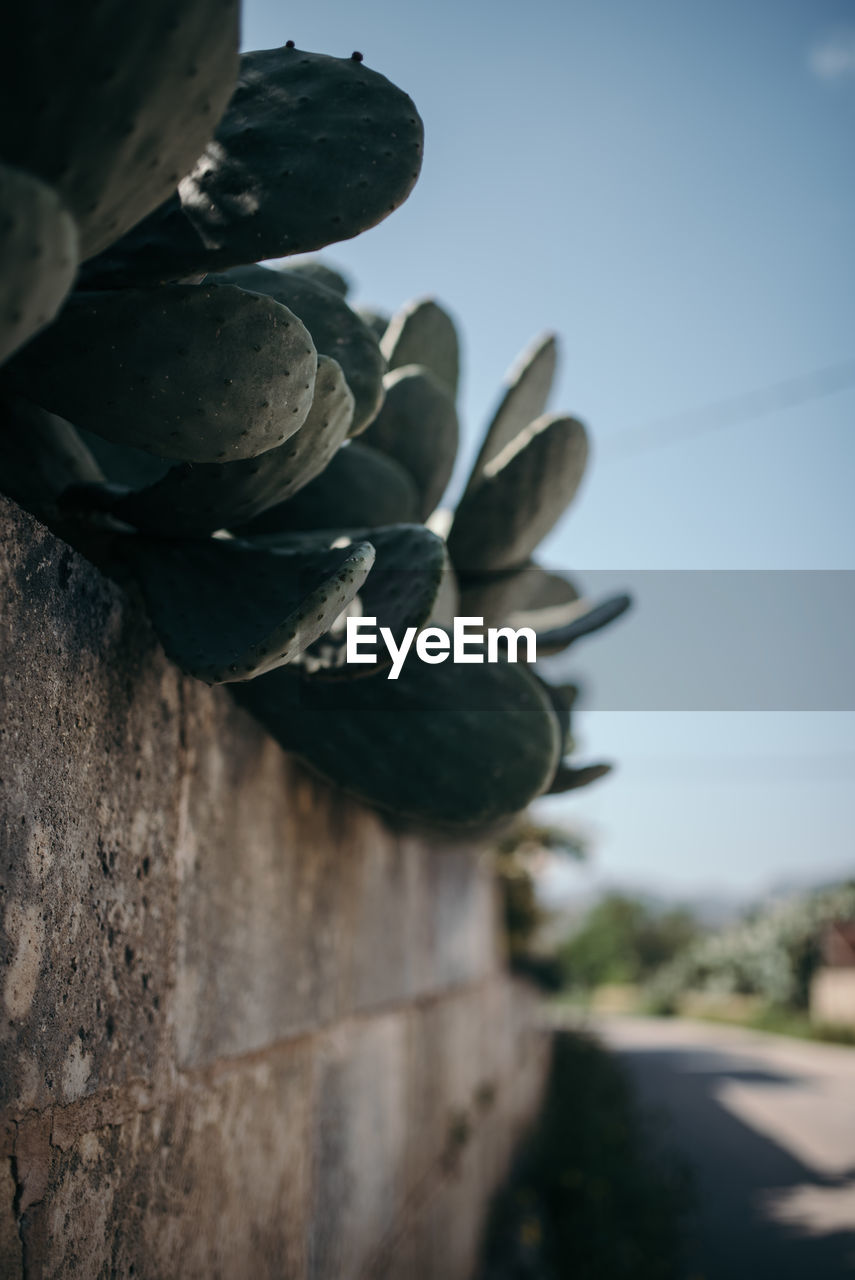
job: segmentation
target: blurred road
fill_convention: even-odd
[[[689,1234],[686,1280],[834,1280],[855,1275],[855,1049],[797,1040],[718,1025],[681,1020],[611,1017],[595,1019],[591,1028],[622,1058],[635,1080],[642,1103],[668,1146],[685,1156],[694,1170],[696,1210]]]

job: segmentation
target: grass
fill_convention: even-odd
[[[665,1011],[646,1002],[643,988],[607,985],[587,991],[575,989],[562,991],[550,999],[550,1005],[591,1013],[635,1013],[648,1016],[674,1016],[727,1025],[732,1025],[806,1040],[855,1046],[855,1027],[812,1021],[806,1012],[766,1004],[758,997],[723,997],[716,999],[690,992],[678,999],[676,1008]]]
[[[769,1006],[764,1006],[743,1016],[724,1010],[718,1011],[713,1008],[703,1012],[694,1009],[690,1016],[700,1020],[738,1026],[800,1039],[855,1046],[855,1027],[850,1027],[812,1022],[807,1014]]]
[[[629,1080],[619,1062],[587,1034],[561,1031],[555,1035],[552,1068],[544,1107],[537,1129],[517,1163],[514,1175],[493,1204],[480,1280],[676,1280],[681,1276],[681,1218],[690,1206],[688,1175],[683,1165],[658,1147],[638,1112]]]

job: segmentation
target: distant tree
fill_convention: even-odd
[[[578,834],[565,828],[537,823],[526,813],[514,821],[497,841],[495,862],[496,874],[501,897],[509,964],[513,971],[526,976],[547,990],[557,990],[562,985],[563,973],[560,961],[553,949],[545,950],[538,946],[537,935],[546,917],[537,897],[535,881],[536,870],[550,855],[582,860],[586,852],[584,842]]]
[[[500,857],[522,859],[530,858],[547,852],[565,856],[575,860],[583,860],[587,854],[586,844],[578,832],[563,827],[536,822],[526,813],[519,817],[499,839],[497,845],[497,852]]]
[[[832,921],[855,920],[855,881],[804,893],[757,908],[727,928],[705,934],[658,974],[651,996],[656,1007],[663,1010],[677,1007],[681,993],[700,990],[718,996],[741,994],[758,996],[772,1007],[802,1011],[808,1007],[811,978],[821,961],[821,941],[826,928]]]
[[[603,898],[588,914],[579,930],[571,936],[561,949],[561,958],[567,984],[590,987],[609,982],[642,983],[691,944],[698,936],[698,926],[691,913],[683,909],[657,911],[641,899],[618,893],[612,893]]]

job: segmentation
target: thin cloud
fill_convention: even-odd
[[[808,69],[819,79],[831,82],[855,77],[855,29],[839,31],[820,40],[811,49],[808,56]]]

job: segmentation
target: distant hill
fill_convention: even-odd
[[[747,894],[714,887],[710,891],[687,895],[660,885],[653,887],[641,880],[624,880],[603,875],[595,867],[557,862],[537,879],[538,899],[552,917],[541,933],[545,939],[556,940],[566,937],[600,899],[611,892],[642,899],[652,907],[667,910],[678,906],[689,910],[702,925],[712,928],[720,928],[737,920],[751,910],[793,897],[832,888],[855,878],[855,867],[843,868],[838,875],[823,873],[819,878],[807,871],[802,877],[790,876],[773,881],[767,890]]]

